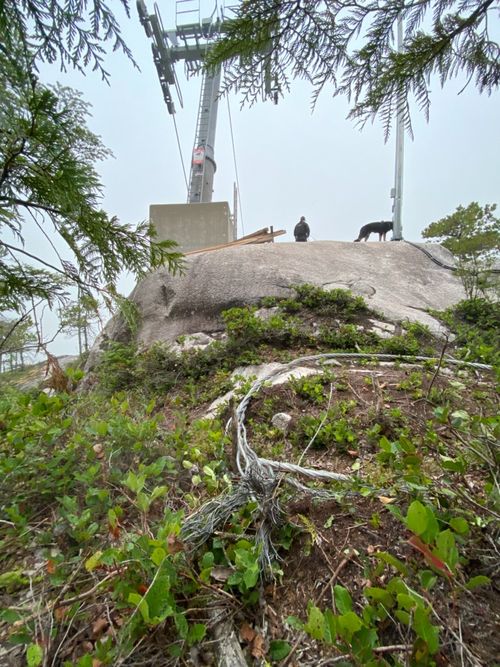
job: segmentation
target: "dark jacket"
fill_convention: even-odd
[[[305,221],[301,221],[294,227],[294,233],[295,241],[300,242],[306,242],[310,234],[310,229],[308,225]]]

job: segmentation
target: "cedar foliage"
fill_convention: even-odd
[[[500,47],[491,35],[488,19],[498,13],[499,0],[413,0],[403,3],[390,0],[330,1],[306,0],[298,3],[290,0],[253,0],[239,5],[234,19],[224,24],[223,33],[206,60],[209,68],[221,62],[225,64],[225,90],[237,89],[242,91],[244,101],[255,101],[261,93],[277,96],[290,89],[291,80],[297,78],[309,80],[314,88],[313,103],[324,88],[332,88],[335,95],[346,95],[353,104],[349,116],[363,123],[375,115],[381,116],[388,137],[393,118],[401,104],[407,129],[411,132],[410,96],[414,96],[419,107],[427,116],[430,103],[429,78],[436,76],[442,84],[460,74],[464,74],[468,83],[474,82],[479,91],[489,94],[498,88],[500,80]],[[404,43],[401,52],[396,51],[395,36],[399,17],[404,23]]]
[[[61,86],[47,87],[38,80],[37,62],[58,62],[63,70],[71,65],[81,70],[90,65],[107,78],[103,63],[105,41],[112,40],[114,48],[131,55],[123,41],[115,18],[105,3],[100,1],[73,0],[63,3],[40,0],[33,2],[13,2],[9,0],[0,5],[0,93],[2,101],[0,112],[0,227],[3,231],[0,246],[0,308],[21,311],[24,300],[39,299],[52,303],[56,299],[65,299],[68,284],[77,284],[86,292],[105,287],[108,294],[114,294],[117,277],[124,269],[140,277],[146,270],[166,263],[171,271],[179,268],[180,254],[172,251],[175,244],[169,241],[155,243],[150,223],[144,222],[135,227],[123,223],[101,209],[102,187],[95,166],[96,162],[111,155],[99,138],[87,128],[89,106],[76,91]],[[44,235],[54,250],[55,261],[47,261],[36,248],[31,247],[34,229]],[[54,233],[65,242],[74,258],[71,262],[62,258],[51,239]],[[127,1],[123,5],[128,12]]]

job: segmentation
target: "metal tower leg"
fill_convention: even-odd
[[[218,104],[218,100],[221,72],[220,68],[212,75],[204,74],[203,76],[195,139],[193,151],[188,196],[188,203],[204,203],[212,201],[214,175],[216,170],[216,165],[214,157],[214,151]]]

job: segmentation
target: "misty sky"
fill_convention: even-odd
[[[303,81],[294,82],[291,93],[276,106],[269,101],[241,110],[238,97],[229,97],[239,179],[242,213],[238,226],[238,236],[269,225],[288,231],[279,241],[293,241],[293,227],[303,214],[310,223],[312,239],[352,241],[365,222],[392,218],[390,192],[394,182],[394,135],[384,144],[383,126],[377,121],[361,130],[345,119],[349,109],[346,99],[334,98],[326,88],[312,114],[310,104],[312,88]],[[99,135],[115,156],[98,166],[105,189],[103,209],[130,224],[147,218],[150,203],[185,203],[187,195],[173,123],[164,104],[148,40],[140,23],[133,3],[131,20],[115,5],[125,39],[140,68],[139,72],[122,53],[109,53],[106,59],[111,85],[104,84],[96,72],[61,74],[56,66],[44,66],[41,71],[45,83],[58,81],[81,91],[93,107],[89,128]],[[482,204],[500,202],[500,114],[499,95],[480,95],[472,84],[459,95],[465,80],[454,80],[442,90],[437,80],[432,87],[429,123],[417,109],[413,115],[414,140],[405,138],[403,214],[403,237],[416,242],[426,225],[475,200]],[[232,201],[235,173],[226,99],[220,100],[215,153],[217,165],[213,201]],[[176,67],[184,100],[184,109],[177,104],[176,118],[188,177],[200,90],[200,78],[186,80],[180,62]],[[157,1],[166,29],[173,28],[172,2]],[[132,278],[123,278],[121,288],[126,294],[135,286]],[[151,0],[147,0],[148,11],[153,11]]]

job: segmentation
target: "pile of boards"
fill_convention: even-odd
[[[273,242],[275,237],[285,234],[286,230],[280,230],[274,231],[272,226],[271,228],[266,227],[250,234],[242,237],[233,241],[204,248],[197,249],[186,252],[185,255],[192,255],[204,252],[208,252],[220,249],[237,246],[251,244],[256,244]]]

